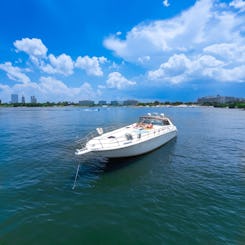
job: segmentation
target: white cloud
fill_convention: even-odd
[[[11,62],[5,62],[4,64],[0,64],[0,69],[6,72],[9,79],[19,82],[25,83],[29,83],[30,82],[30,78],[25,74],[22,71],[19,67],[14,67]]]
[[[39,88],[44,92],[42,93],[51,94],[49,93],[63,96],[68,94],[67,93],[69,89],[64,83],[59,80],[52,77],[41,77],[40,80]]]
[[[240,10],[240,12],[244,12],[245,10],[245,1],[241,0],[233,0],[229,5],[235,8]]]
[[[163,4],[165,7],[169,7],[170,5],[171,4],[167,1],[169,0],[163,0]]]
[[[245,82],[245,65],[242,65],[231,68],[228,68],[214,69],[210,71],[212,76],[214,72],[215,77],[217,77],[219,81],[228,82],[238,82],[240,83]]]
[[[39,102],[52,101],[56,101],[56,102],[65,100],[70,101],[78,101],[84,99],[97,99],[98,92],[93,90],[93,89],[89,83],[85,82],[79,87],[69,87],[62,81],[52,77],[41,77],[38,82],[32,82],[24,84],[16,84],[11,87],[6,85],[0,84],[0,98],[6,102],[10,101],[10,97],[12,93],[16,93],[20,95],[25,95],[27,103],[31,95],[35,95]]]
[[[26,102],[30,102],[30,99],[29,101],[27,100],[31,97],[30,96],[38,94],[38,90],[39,88],[37,83],[29,82],[30,83],[20,84],[16,84],[13,86],[9,86],[0,84],[0,96],[3,101],[8,102],[11,100],[10,96],[12,95],[10,94],[15,94],[24,95],[26,99]]]
[[[7,102],[11,101],[10,94],[11,96],[11,89],[8,85],[0,84],[0,97],[2,102]]]
[[[117,72],[113,72],[109,74],[108,77],[107,82],[106,80],[107,87],[112,88],[123,89],[130,86],[136,85],[136,82],[132,81],[129,80],[124,77],[121,73]]]
[[[102,56],[103,57],[93,57],[85,56],[83,57],[79,56],[76,61],[75,66],[76,67],[85,70],[88,75],[99,76],[103,76],[103,72],[101,67],[100,64],[104,64],[107,60],[106,58]]]
[[[125,40],[121,39],[117,36],[111,36],[105,39],[104,42],[105,47],[113,51],[117,55],[130,62],[139,62],[139,57],[150,56],[151,58],[151,63],[159,62],[159,59],[166,59],[177,52],[190,52],[198,54],[206,47],[216,43],[228,43],[239,42],[244,43],[244,39],[241,33],[242,27],[244,28],[244,16],[238,15],[230,10],[225,11],[218,6],[214,5],[213,0],[201,0],[196,2],[194,6],[185,11],[180,15],[170,19],[166,20],[153,21],[149,23],[141,23],[128,32]]]
[[[143,57],[139,57],[138,60],[139,63],[144,64],[149,62],[151,58],[149,57],[151,56],[141,56]]]
[[[51,53],[48,57],[50,62],[50,64],[43,64],[41,65],[41,69],[45,72],[50,74],[54,74],[56,73],[58,74],[69,75],[73,74],[73,69],[74,65],[72,60],[70,56],[65,54],[62,54],[57,57],[56,57],[52,54]]]
[[[196,48],[200,44],[209,42],[217,35],[209,35],[207,31],[217,31],[218,24],[216,22],[220,23],[220,21],[212,21],[210,20],[216,16],[211,14],[212,0],[202,0],[197,2],[194,6],[181,14],[181,15],[168,20],[161,20],[148,23],[142,23],[133,28],[130,32],[127,33],[125,41],[116,36],[111,36],[104,40],[105,47],[112,50],[119,56],[130,62],[137,62],[138,58],[144,56],[157,57],[167,55],[171,52],[175,51],[192,50]]]
[[[243,82],[245,79],[244,74],[241,70],[245,61],[245,39],[244,35],[245,31],[245,16],[240,14],[235,8],[242,10],[244,5],[244,1],[238,0],[231,1],[230,5],[210,0],[199,0],[190,8],[186,10],[179,15],[170,19],[154,21],[140,24],[131,29],[127,34],[125,39],[115,36],[110,36],[104,40],[104,45],[118,56],[129,62],[140,64],[140,65],[150,67],[151,71],[148,72],[148,78],[155,80],[160,80],[169,81],[173,83],[187,82],[196,78],[201,79],[207,78],[219,81],[232,81]],[[234,75],[232,80],[232,74]]]
[[[70,100],[72,101],[82,99],[88,99],[95,98],[96,94],[90,84],[86,82],[84,83],[79,87],[69,87],[63,82],[59,80],[52,77],[41,77],[40,79],[39,88],[42,92],[41,95],[45,94],[47,98],[55,98],[60,101],[63,100]]]
[[[208,55],[203,55],[195,57],[189,58],[184,54],[180,54],[171,56],[168,61],[160,65],[161,66],[157,69],[149,72],[147,77],[151,80],[160,80],[166,82],[174,83],[174,84],[192,80],[196,80],[204,78],[208,78],[214,80],[218,80],[222,82],[231,82],[229,81],[237,82],[241,82],[244,80],[244,76],[245,72],[240,72],[241,68],[235,69],[230,67],[226,67],[224,62],[215,58],[215,57]],[[232,78],[231,73],[234,73]],[[224,75],[227,74],[227,76]]]
[[[42,43],[41,39],[33,38],[23,38],[20,40],[16,40],[14,43],[15,48],[16,46],[17,51],[22,51],[26,53],[30,56],[39,57],[46,57],[47,52],[48,50],[44,44]]]
[[[240,43],[218,43],[220,44],[215,44],[208,46],[204,48],[204,52],[207,53],[220,57],[228,63],[237,63],[239,62],[244,63],[245,61],[245,45]]]
[[[187,71],[191,68],[192,65],[190,60],[183,54],[179,54],[181,55],[174,55],[170,57],[168,61],[160,65],[159,69],[151,71],[150,70],[147,77],[151,80],[159,80],[168,81],[172,83],[178,83],[182,82],[186,79],[186,75]]]
[[[159,69],[158,69],[154,71],[150,71],[149,74],[150,79],[154,80],[155,79],[161,79],[165,77],[163,76],[173,76],[173,77],[183,73],[188,69],[189,69],[191,65],[191,61],[183,54],[179,54],[181,55],[174,55],[171,57],[170,57],[168,61],[160,65]]]
[[[48,50],[44,44],[43,44],[41,39],[33,38],[22,38],[24,39],[14,41],[14,45],[18,52],[22,51],[28,54],[32,62],[41,70],[49,74],[62,74],[66,76],[69,75],[73,74],[73,70],[74,66],[73,62],[70,56],[65,54],[62,54],[56,57],[52,54],[50,54],[47,58],[47,52]]]

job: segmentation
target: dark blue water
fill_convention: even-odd
[[[99,111],[94,109],[74,108],[0,108],[0,244],[148,244],[245,244],[245,111],[239,110],[204,108],[103,108]],[[178,129],[178,137],[161,148],[149,154],[140,157],[123,160],[110,161],[96,158],[76,159],[74,153],[76,147],[75,140],[98,127],[127,124],[134,122],[141,115],[149,112],[163,112],[172,118]],[[72,190],[73,181],[75,176],[77,163],[83,161],[79,174],[76,190]]]

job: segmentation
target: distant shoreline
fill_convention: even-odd
[[[87,105],[81,105],[74,103],[66,103],[60,102],[58,103],[26,103],[24,104],[20,103],[10,104],[6,103],[0,104],[0,109],[1,107],[8,108],[15,108],[19,107],[19,108],[48,107],[68,107],[89,108],[104,108],[125,107],[152,107],[156,108],[162,107],[166,108],[170,107],[189,108],[201,107],[214,108],[220,108],[239,109],[245,109],[245,103],[241,103],[237,102],[233,103],[219,104],[212,103],[206,104],[199,104],[190,102],[186,103],[182,102],[177,102],[169,103],[171,102],[163,103],[139,103],[135,105],[101,105],[95,104],[91,106]]]

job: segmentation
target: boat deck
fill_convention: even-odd
[[[101,135],[94,138],[87,143],[86,148],[90,149],[91,150],[103,150],[114,149],[128,146],[129,145],[137,144],[144,141],[151,139],[149,138],[154,138],[161,135],[166,133],[172,131],[172,125],[166,125],[162,126],[158,125],[149,126],[145,125],[143,126],[135,124],[133,124],[128,126],[106,133]]]

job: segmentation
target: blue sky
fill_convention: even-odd
[[[11,93],[17,93],[25,96],[27,102],[31,95],[35,95],[39,101],[77,101],[85,99],[100,100],[113,100],[136,99],[142,101],[195,101],[198,97],[218,94],[245,97],[245,0],[220,1],[212,0],[187,1],[161,0],[130,1],[124,0],[85,1],[73,0],[66,1],[60,0],[9,0],[0,2],[0,99],[5,102],[9,102]]]

